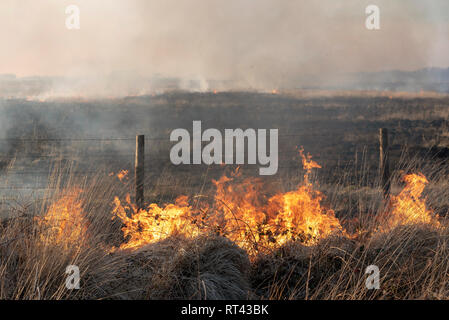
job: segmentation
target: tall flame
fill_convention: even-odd
[[[211,200],[192,207],[187,196],[179,196],[174,202],[160,206],[154,202],[142,209],[133,204],[128,194],[123,204],[117,196],[114,200],[113,219],[119,218],[124,225],[122,229],[127,243],[121,244],[120,249],[137,249],[147,244],[159,241],[173,235],[182,235],[186,237],[194,237],[200,234],[213,233],[227,237],[246,250],[251,255],[266,250],[271,250],[289,241],[299,241],[306,245],[312,245],[334,233],[349,237],[332,210],[321,204],[325,196],[313,187],[310,177],[312,169],[321,167],[300,149],[299,151],[305,171],[304,182],[294,190],[267,196],[263,189],[262,181],[258,178],[241,179],[241,173],[238,169],[229,176],[223,175],[219,180],[213,180],[216,190]],[[43,229],[41,239],[47,243],[62,245],[68,248],[81,245],[87,236],[88,222],[83,211],[81,196],[82,190],[76,188],[65,192],[61,198],[51,205],[46,213],[38,222]],[[422,223],[439,226],[439,222],[432,211],[428,209],[422,194],[428,182],[422,173],[407,175],[403,178],[406,184],[402,191],[396,196],[391,197],[380,231],[387,231],[399,225]]]
[[[44,216],[38,219],[38,224],[44,231],[41,238],[45,243],[50,243],[67,247],[80,246],[87,237],[88,220],[85,217],[82,206],[82,202],[79,197],[83,190],[76,188],[69,190],[65,191],[65,193],[61,198],[51,205]]]
[[[403,190],[399,194],[398,196],[392,196],[390,203],[391,208],[387,214],[386,228],[390,229],[400,225],[424,223],[431,224],[435,226],[439,226],[439,223],[431,210],[426,207],[425,199],[421,196],[428,182],[427,178],[421,173],[415,174],[407,174],[403,179],[406,184]]]
[[[215,232],[227,237],[252,253],[268,248],[276,247],[290,240],[299,240],[308,245],[316,243],[320,239],[326,237],[335,232],[345,233],[333,211],[322,206],[323,194],[313,188],[310,178],[311,170],[320,167],[316,162],[312,161],[310,155],[305,156],[301,148],[300,153],[303,166],[306,171],[304,178],[304,185],[299,186],[296,190],[277,194],[267,199],[261,191],[262,183],[258,178],[248,178],[239,183],[234,183],[240,176],[238,169],[229,177],[225,175],[218,180],[212,180],[216,188],[213,205],[204,204],[201,210],[192,208],[188,203],[188,198],[184,196],[179,197],[174,204],[168,204],[161,208],[156,204],[152,203],[145,209],[137,209],[127,196],[127,205],[123,205],[116,196],[113,213],[122,220],[125,225],[123,229],[125,237],[129,237],[128,241],[119,248],[138,248],[146,244],[160,240],[174,234],[182,234],[186,236],[194,236],[201,232]]]
[[[339,221],[335,216],[335,212],[331,209],[326,208],[321,205],[324,195],[319,191],[314,189],[310,180],[310,176],[312,169],[322,167],[312,160],[311,154],[305,155],[303,149],[299,149],[303,167],[306,171],[304,178],[304,185],[300,186],[296,190],[274,196],[269,201],[274,218],[274,222],[275,229],[271,231],[277,234],[277,243],[282,244],[292,239],[296,239],[300,238],[305,245],[316,243],[319,239],[324,238],[334,233],[346,234]]]

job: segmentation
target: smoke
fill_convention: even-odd
[[[42,90],[46,96],[61,92],[65,95],[102,94],[140,94],[154,91],[158,86],[155,75],[167,79],[181,79],[175,86],[184,89],[197,91],[214,89],[218,87],[225,89],[265,89],[339,83],[343,74],[354,72],[374,72],[393,69],[410,70],[433,66],[447,67],[446,57],[449,50],[449,8],[446,0],[435,0],[430,3],[416,0],[376,0],[381,12],[381,30],[371,32],[365,28],[365,8],[371,1],[348,0],[344,1],[324,0],[291,1],[287,0],[233,0],[212,2],[205,0],[176,1],[136,0],[123,1],[79,0],[75,2],[81,9],[81,30],[67,30],[65,26],[65,8],[74,1],[3,0],[0,5],[0,35],[4,44],[0,54],[0,73],[11,73],[20,76],[56,76],[71,80],[54,80],[52,90]]]

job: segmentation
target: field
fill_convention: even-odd
[[[172,92],[158,95],[96,100],[76,99],[39,101],[1,100],[0,163],[0,298],[7,299],[411,299],[447,299],[449,295],[449,231],[446,218],[449,208],[449,100],[447,96],[385,93],[315,93],[274,91],[270,93],[242,92],[215,92],[204,93]],[[172,165],[169,158],[171,130],[178,128],[192,130],[193,120],[201,120],[204,128],[279,129],[279,170],[275,176],[258,176],[258,165]],[[134,200],[134,155],[136,134],[145,134],[145,208],[139,211]],[[378,174],[379,145],[378,128],[388,128],[390,141],[391,193],[389,198],[383,197]],[[79,290],[67,290],[67,265],[78,265],[81,278]],[[365,269],[372,264],[380,270],[380,289],[367,289]]]

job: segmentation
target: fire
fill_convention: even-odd
[[[323,197],[320,191],[313,190],[310,186],[300,186],[297,190],[276,196],[269,200],[279,210],[274,220],[274,224],[277,244],[282,244],[290,240],[301,239],[301,241],[307,245],[316,243],[319,239],[324,238],[334,233],[346,234],[335,215],[333,210],[324,208],[321,204]]]
[[[422,198],[422,194],[428,182],[427,178],[423,174],[419,173],[417,174],[411,174],[404,176],[403,180],[406,184],[403,190],[396,196],[392,196],[390,203],[390,211],[387,215],[387,222],[386,220],[387,229],[390,229],[400,225],[423,223],[430,224],[436,226],[440,225],[438,221],[431,210],[426,207],[425,198]]]
[[[319,191],[314,189],[310,180],[310,175],[313,168],[322,168],[315,161],[311,160],[311,155],[304,155],[303,149],[299,149],[303,167],[306,171],[304,178],[304,184],[300,186],[296,190],[276,195],[269,200],[271,215],[274,219],[274,224],[271,224],[271,230],[276,236],[276,243],[282,244],[290,240],[300,239],[305,245],[314,244],[319,240],[335,233],[346,234],[339,221],[335,216],[334,211],[321,205],[324,195]]]
[[[311,245],[324,238],[334,233],[346,234],[333,211],[322,206],[323,194],[314,189],[309,179],[312,168],[321,168],[316,162],[312,161],[310,155],[305,156],[300,149],[303,166],[306,171],[303,184],[293,191],[276,194],[269,198],[262,192],[262,184],[259,178],[248,178],[239,183],[235,182],[242,176],[237,169],[230,177],[224,175],[218,180],[212,180],[216,188],[216,192],[211,204],[204,204],[198,209],[193,209],[188,203],[188,198],[184,196],[179,197],[174,204],[168,204],[162,207],[152,203],[145,209],[139,209],[132,205],[129,196],[124,206],[117,197],[114,202],[115,206],[113,213],[122,220],[125,225],[123,230],[125,237],[129,237],[128,242],[122,245],[120,249],[131,248],[136,249],[146,244],[158,241],[174,234],[182,234],[186,236],[195,236],[202,232],[214,232],[227,237],[251,253],[255,253],[261,250],[274,248],[290,240],[298,240],[307,245]],[[131,212],[131,218],[126,214]]]
[[[223,177],[218,181],[214,181],[217,189],[215,197],[215,208],[222,214],[218,216],[216,227],[220,229],[223,234],[249,251],[271,248],[281,245],[290,240],[299,240],[306,245],[312,245],[320,239],[335,233],[346,234],[335,215],[333,210],[324,208],[321,203],[324,197],[321,192],[314,190],[309,179],[312,168],[321,168],[316,162],[312,161],[310,155],[304,156],[302,148],[300,151],[303,167],[306,171],[304,178],[304,185],[299,186],[297,190],[277,194],[264,200],[261,181],[257,179],[246,179],[240,184],[232,184],[233,178]]]
[[[67,248],[81,245],[86,238],[87,234],[88,221],[86,220],[81,201],[79,197],[83,190],[76,188],[65,192],[65,194],[61,198],[51,205],[45,215],[41,219],[37,218],[39,226],[44,229],[42,240],[47,243],[49,242],[54,244],[61,245]]]
[[[122,182],[123,182],[123,179],[127,178],[129,171],[127,170],[121,170],[117,175],[118,179]]]
[[[311,160],[312,157],[309,153],[306,157],[304,154],[304,150],[301,148],[299,151],[302,161],[303,168],[307,171],[306,172],[304,176],[304,182],[306,186],[311,186],[311,184],[309,180],[309,177],[311,173],[311,170],[315,168],[320,168],[322,167],[315,162]]]
[[[255,178],[249,178],[240,183],[234,183],[241,175],[237,169],[230,177],[224,175],[217,181],[213,179],[216,189],[216,193],[214,197],[213,212],[210,218],[212,228],[222,235],[227,237],[241,246],[247,249],[253,248],[266,242],[265,238],[269,235],[266,223],[268,215],[264,207],[264,200],[261,192],[262,184],[260,180]]]
[[[192,210],[187,201],[187,197],[183,196],[178,197],[174,204],[169,204],[161,208],[155,203],[150,204],[147,209],[140,209],[131,203],[130,196],[127,194],[126,205],[122,204],[118,197],[115,196],[113,213],[122,220],[125,225],[122,229],[125,237],[129,237],[129,241],[120,246],[121,249],[131,248],[136,249],[146,244],[161,240],[171,235],[180,234],[188,234],[193,236],[198,234],[197,229],[193,220]],[[131,213],[131,217],[128,217],[128,213]]]
[[[263,189],[263,184],[260,178],[243,178],[238,167],[230,176],[224,175],[219,180],[213,180],[216,190],[214,196],[194,207],[190,205],[188,196],[179,196],[174,202],[160,206],[154,202],[143,208],[139,208],[131,202],[129,193],[123,203],[116,196],[113,203],[113,219],[119,218],[124,225],[122,229],[126,242],[121,245],[120,249],[137,249],[147,244],[153,243],[174,235],[181,235],[187,237],[195,237],[201,234],[213,233],[227,237],[243,248],[253,257],[256,253],[274,249],[290,241],[299,241],[305,245],[314,245],[321,239],[337,234],[349,237],[332,210],[323,205],[324,195],[314,187],[310,177],[313,170],[322,167],[301,149],[299,153],[305,170],[304,181],[294,190],[269,196]],[[37,221],[44,231],[41,237],[43,241],[65,246],[67,248],[81,245],[87,236],[88,222],[83,211],[81,199],[82,189],[73,189],[65,192],[61,198],[50,206],[45,215]],[[403,190],[396,196],[392,196],[380,231],[387,231],[399,225],[422,223],[440,226],[432,211],[428,209],[422,194],[428,182],[427,178],[422,173],[405,175],[404,180],[406,184]]]

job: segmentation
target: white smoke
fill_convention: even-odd
[[[433,66],[447,67],[449,24],[449,8],[446,0],[421,1],[415,0],[376,0],[381,12],[381,31],[368,31],[365,27],[365,7],[372,2],[356,0],[304,0],[300,1],[280,0],[230,0],[226,1],[192,0],[187,1],[169,0],[77,0],[81,15],[81,30],[71,31],[65,28],[65,8],[74,2],[67,0],[56,1],[52,0],[3,0],[0,4],[0,35],[4,44],[0,53],[0,73],[12,73],[21,76],[60,76],[71,80],[54,82],[55,88],[42,94],[84,95],[97,94],[105,95],[150,93],[158,90],[153,80],[154,74],[168,79],[181,78],[177,84],[170,82],[169,87],[198,91],[221,89],[251,89],[270,90],[274,88],[307,86],[328,82],[339,82],[341,74],[364,71],[378,71],[395,69],[410,70]]]

